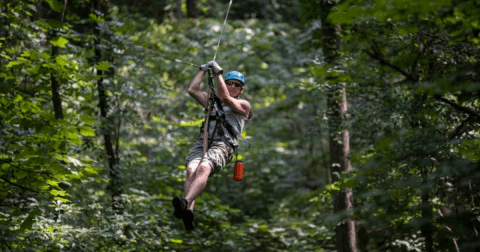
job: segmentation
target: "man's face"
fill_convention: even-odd
[[[228,80],[225,82],[230,95],[230,96],[234,97],[238,97],[244,90],[244,88],[241,83],[240,81],[231,79],[232,80]]]

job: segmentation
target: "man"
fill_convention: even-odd
[[[208,93],[202,90],[202,80],[207,70],[211,68],[217,81],[217,91],[220,103],[215,106],[210,114],[208,129],[208,150],[204,155],[204,143],[203,128],[207,125],[202,125],[200,136],[191,149],[185,161],[187,169],[186,179],[184,185],[184,197],[175,196],[172,201],[175,210],[174,215],[177,219],[182,219],[187,230],[191,230],[195,229],[193,211],[196,197],[205,189],[208,178],[219,171],[231,161],[234,153],[234,149],[238,146],[237,139],[240,136],[246,122],[252,118],[251,106],[249,102],[239,97],[244,91],[245,80],[243,75],[236,71],[229,72],[224,80],[222,76],[223,70],[214,60],[200,66],[200,70],[193,79],[187,92],[191,96],[208,111],[207,107],[209,102]],[[225,117],[223,123],[219,119],[222,113],[222,107]]]

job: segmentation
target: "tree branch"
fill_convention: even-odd
[[[460,250],[457,243],[457,238],[453,237],[452,240],[455,246],[457,252],[460,252]],[[453,234],[455,234],[452,229],[448,226],[445,226],[445,228]],[[442,218],[444,218],[444,216],[440,209],[437,210],[437,211]]]
[[[463,132],[463,129],[468,122],[472,121],[473,118],[475,118],[471,115],[459,125],[448,138],[450,140],[451,140],[459,135]]]
[[[51,176],[51,173],[39,171],[35,171],[21,168],[21,167],[14,165],[11,163],[3,161],[0,160],[0,164],[6,163],[20,170],[31,173],[41,174]]]
[[[4,244],[5,244],[9,252],[10,251],[11,252],[12,251],[10,247],[5,239],[2,239]],[[2,234],[3,236],[3,233]]]
[[[479,114],[475,111],[469,108],[461,106],[450,100],[442,97],[439,95],[435,95],[434,98],[453,107],[458,110],[466,113],[478,119],[480,119],[480,114]]]
[[[27,188],[12,182],[4,178],[0,177],[0,179],[12,185],[23,189],[29,191],[37,193],[39,193],[39,192],[32,189]]]
[[[387,66],[391,68],[405,76],[408,80],[413,81],[417,81],[417,78],[416,78],[412,75],[399,67],[389,62],[378,53],[377,52],[373,52],[366,50],[364,50],[364,52],[374,59],[378,60],[382,65]]]
[[[26,201],[21,201],[19,202],[15,202],[9,205],[0,205],[0,207],[11,207],[15,205],[29,203]]]
[[[420,42],[419,45],[419,49],[417,53],[416,57],[411,67],[412,76],[416,76],[417,70],[417,64],[420,58],[423,54],[425,48],[425,44],[422,42]]]
[[[11,86],[11,88],[15,90],[26,94],[32,96],[30,97],[34,97],[37,95],[34,93],[30,92],[26,90],[23,90],[14,86]]]

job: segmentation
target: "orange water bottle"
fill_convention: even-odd
[[[237,160],[234,165],[234,169],[233,180],[239,182],[243,180],[243,171],[244,163],[241,161],[239,161]]]

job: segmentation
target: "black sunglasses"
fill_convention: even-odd
[[[231,85],[235,85],[237,87],[241,87],[243,86],[239,83],[235,81],[229,81],[225,82],[225,83],[230,86]]]

